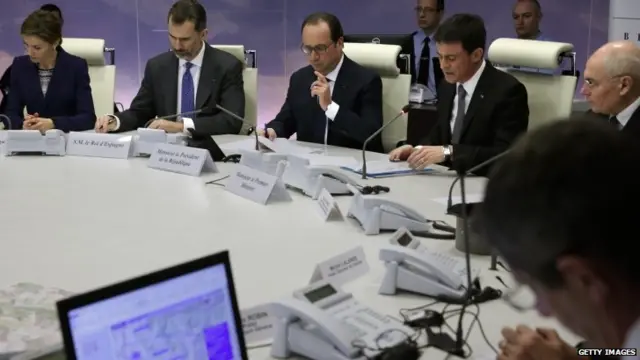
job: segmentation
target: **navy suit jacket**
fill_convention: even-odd
[[[382,108],[382,82],[380,76],[374,72],[359,65],[345,56],[337,77],[331,99],[341,107],[333,121],[329,120],[329,126],[327,140],[328,145],[332,145],[358,149],[362,149],[365,140],[381,127],[383,123]],[[319,105],[316,98],[310,95],[310,86],[316,79],[313,68],[307,66],[291,74],[289,87],[285,101],[280,111],[275,118],[264,127],[274,129],[278,137],[288,138],[297,132],[297,140],[323,144],[324,140],[326,121],[325,113]],[[379,136],[369,143],[367,150],[379,152],[383,152],[381,137]]]
[[[24,117],[24,109],[26,106],[28,114],[38,113],[39,117],[52,119],[56,128],[65,132],[90,130],[94,128],[96,118],[91,91],[87,62],[83,59],[59,49],[55,66],[45,97],[42,93],[37,65],[32,62],[28,56],[20,56],[15,58],[11,67],[11,79],[6,114],[11,120],[12,129],[22,129]]]

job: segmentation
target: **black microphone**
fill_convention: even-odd
[[[241,123],[246,124],[251,126],[255,125],[251,124],[243,118],[234,113],[218,104],[216,104],[215,107],[224,113],[230,116],[234,119],[241,122]],[[255,139],[255,150],[258,151],[260,150],[260,145],[258,137],[258,132],[256,128],[253,132]]]
[[[11,120],[8,116],[4,114],[0,114],[0,119],[4,119],[4,121],[2,120],[0,120],[0,125],[1,125],[4,127],[0,128],[0,130],[4,130],[4,129],[8,130],[12,130],[12,127]],[[5,124],[6,122],[6,126]]]
[[[363,162],[361,171],[362,173],[362,179],[367,179],[366,153],[366,149],[369,142],[375,138],[378,135],[385,129],[393,123],[403,115],[409,112],[410,108],[411,108],[411,104],[407,104],[402,108],[401,112],[397,114],[394,118],[385,124],[376,131],[369,137],[365,141],[363,145],[362,152],[362,160]]]
[[[461,218],[463,222],[463,238],[465,249],[466,272],[468,285],[466,290],[465,299],[461,306],[456,332],[455,345],[453,349],[443,349],[453,355],[464,357],[464,345],[465,341],[463,333],[463,318],[466,308],[472,300],[473,283],[471,269],[471,257],[470,253],[469,226],[465,187],[465,179],[466,175],[471,174],[493,163],[503,157],[510,150],[506,150],[475,166],[468,170],[464,170],[464,165],[460,165],[456,167],[457,176],[454,180],[449,190],[448,205],[448,210],[452,205],[452,191],[456,182],[460,180],[461,208]]]
[[[203,107],[203,108],[196,110],[169,115],[160,117],[156,117],[156,119],[152,119],[146,122],[144,126],[142,127],[146,128],[155,120],[157,120],[162,119],[167,120],[179,117],[182,117],[186,115],[195,115],[199,114],[205,110],[206,110],[206,107]]]

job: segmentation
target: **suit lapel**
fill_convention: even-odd
[[[334,84],[331,96],[332,100],[333,101],[338,104],[344,103],[345,95],[347,92],[347,88],[349,81],[350,68],[352,64],[352,62],[349,58],[345,56],[342,66],[339,71]]]
[[[471,123],[473,118],[479,107],[483,105],[485,101],[485,90],[490,83],[491,77],[490,72],[493,70],[490,63],[487,61],[485,65],[485,68],[479,79],[470,101],[469,106],[465,114],[463,126],[461,134],[461,140],[463,138]]]
[[[638,108],[633,114],[632,116],[627,123],[623,128],[622,131],[630,133],[636,135],[640,135],[640,108]]]
[[[38,68],[36,64],[32,64],[32,66],[28,66],[29,70],[24,74],[27,78],[26,84],[28,84],[29,88],[29,93],[33,93],[38,102],[37,106],[33,107],[39,109],[43,108],[44,101],[45,99],[42,90],[39,77]]]
[[[58,84],[63,78],[67,71],[66,67],[68,63],[66,54],[63,49],[59,49],[58,54],[56,59],[56,63],[51,75],[47,89],[47,94],[42,96],[45,104],[45,108],[47,108],[50,101],[55,100],[55,95]]]
[[[161,74],[160,75],[165,79],[164,94],[165,101],[164,102],[164,107],[157,106],[162,112],[157,116],[170,115],[180,111],[177,109],[178,97],[178,85],[179,61],[177,57],[172,53],[170,58],[165,65]]]
[[[445,143],[450,143],[452,136],[451,124],[452,118],[452,113],[454,98],[456,94],[456,84],[445,83],[441,88],[443,94],[439,94],[439,98],[442,99],[442,106],[440,111],[443,111],[439,115],[442,128],[441,131],[442,131],[443,139],[445,139]]]
[[[208,43],[205,42],[203,46],[205,46],[205,50],[203,58],[202,67],[200,71],[199,81],[196,96],[195,108],[198,109],[202,108],[209,97],[210,97],[213,85],[216,80],[214,77],[214,58],[213,50]]]

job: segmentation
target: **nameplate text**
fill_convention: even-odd
[[[203,173],[212,173],[218,171],[212,159],[210,153],[204,149],[164,143],[157,143],[151,154],[148,165],[151,168],[193,176],[199,176]]]
[[[343,220],[344,218],[340,209],[334,197],[324,188],[320,192],[319,196],[315,202],[318,212],[324,221],[336,221]]]
[[[115,134],[105,134],[82,132],[71,132],[68,134],[67,149],[67,155],[108,158],[125,159],[129,157],[131,145],[131,136]]]
[[[273,334],[273,318],[269,313],[269,307],[267,304],[263,304],[250,308],[241,310],[241,318],[245,341],[249,345],[258,345],[272,340]]]
[[[364,275],[370,270],[362,246],[359,246],[329,259],[317,265],[311,277],[310,283],[314,283],[321,280],[325,280],[336,286],[341,286]]]

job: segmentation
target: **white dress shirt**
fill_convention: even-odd
[[[481,66],[471,78],[464,83],[462,85],[466,92],[465,103],[465,107],[464,112],[466,114],[474,92],[477,86],[479,80],[483,72],[486,67],[486,63],[483,59]],[[460,83],[456,83],[456,94],[453,101],[453,107],[451,116],[450,121],[451,133],[453,131],[458,110],[458,98],[457,89]]]
[[[624,128],[635,112],[640,106],[640,97],[637,99],[631,104],[626,108],[616,115],[616,119],[617,119],[619,123],[621,128]]]
[[[196,57],[190,61],[193,65],[190,70],[192,76],[194,89],[194,104],[197,97],[198,86],[204,55],[206,43],[203,42],[200,50]],[[186,65],[187,61],[179,57],[177,88],[177,104],[176,113],[180,113],[182,100],[181,98],[182,90],[182,78],[186,70]],[[192,119],[188,117],[184,117],[178,120],[183,121],[184,132],[188,134],[188,129],[196,129]],[[116,123],[115,130],[120,129],[120,121],[118,117],[114,115],[110,115],[115,119]]]
[[[329,73],[325,77],[329,80],[330,91],[332,95],[334,89],[336,80],[344,60],[344,55],[342,55],[341,59],[335,68]],[[327,108],[325,112],[326,117],[330,120],[333,121],[337,115],[339,109],[339,105],[332,101]]]

